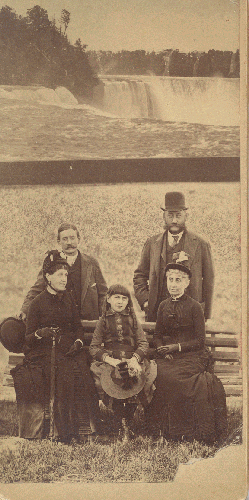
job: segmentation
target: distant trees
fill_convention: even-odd
[[[17,85],[40,84],[48,87],[65,86],[77,96],[90,97],[93,87],[98,83],[98,79],[89,63],[85,45],[78,39],[74,45],[68,40],[66,32],[70,21],[70,13],[63,8],[60,19],[60,28],[56,26],[55,20],[50,21],[47,11],[40,6],[36,5],[28,10],[26,17],[18,16],[14,10],[6,5],[0,9],[0,84],[12,84]]]
[[[59,28],[54,19],[50,21],[47,11],[38,5],[27,10],[26,17],[18,16],[12,8],[6,5],[0,9],[0,84],[24,85],[39,84],[53,88],[60,85],[66,87],[79,98],[91,98],[93,87],[100,82],[96,74],[116,74],[139,75],[149,74],[190,77],[195,76],[207,76],[239,77],[239,52],[211,50],[207,52],[192,52],[187,54],[171,49],[166,49],[160,52],[140,50],[131,51],[123,50],[118,52],[106,51],[86,51],[87,46],[79,39],[72,45],[67,36],[67,31],[70,21],[70,12],[63,8],[59,21]]]
[[[129,51],[122,50],[118,52],[106,51],[88,51],[89,61],[96,72],[100,74],[121,74],[132,75],[149,74],[175,76],[187,77],[196,76],[210,77],[214,76],[231,77],[239,77],[239,52],[211,50],[206,53],[202,52],[194,51],[190,53],[181,53],[179,50],[167,49],[160,52],[147,52],[143,50]]]

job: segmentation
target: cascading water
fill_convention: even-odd
[[[194,77],[190,78],[184,77],[130,76],[101,76],[102,86],[102,95],[100,100],[97,89],[94,95],[93,103],[102,109],[119,117],[126,118],[149,118],[157,120],[193,123],[200,123],[208,125],[219,125],[230,126],[239,124],[239,79]]]

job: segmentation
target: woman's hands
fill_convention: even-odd
[[[167,359],[172,359],[172,358],[171,354],[179,351],[179,344],[169,344],[171,345],[162,346],[158,347],[157,350],[158,354]]]
[[[39,329],[35,332],[35,337],[38,339],[47,338],[51,338],[58,334],[59,328],[44,327]]]
[[[80,339],[76,340],[72,346],[71,346],[69,350],[66,354],[66,356],[73,356],[79,352],[83,345],[83,343]]]

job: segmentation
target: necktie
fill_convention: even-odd
[[[175,248],[178,242],[179,236],[177,235],[175,236],[173,236],[174,241],[172,243],[171,247],[174,248]]]

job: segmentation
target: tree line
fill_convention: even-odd
[[[17,15],[15,11],[7,5],[0,9],[0,85],[24,85],[37,84],[53,88],[60,86],[66,86],[76,97],[91,97],[92,88],[99,82],[97,77],[89,62],[86,47],[79,39],[72,45],[67,36],[67,29],[70,22],[70,13],[66,9],[62,10],[58,27],[54,19],[50,20],[47,11],[36,4],[34,7],[27,10],[26,16]]]
[[[123,50],[118,52],[106,51],[86,51],[87,46],[79,39],[73,44],[68,40],[67,31],[70,20],[70,12],[63,8],[57,27],[55,19],[50,20],[47,11],[40,6],[36,5],[27,10],[26,16],[20,16],[9,6],[2,7],[0,11],[0,85],[32,85],[37,84],[52,88],[59,86],[65,86],[78,98],[91,98],[93,87],[99,83],[98,74],[122,74],[139,75],[146,74],[189,77],[194,76],[207,76],[239,77],[239,52],[210,50],[206,53],[202,52],[181,53],[177,50],[168,49],[157,53],[140,50],[131,51]]]
[[[147,52],[143,50],[128,51],[124,50],[118,52],[106,51],[88,51],[89,60],[95,72],[99,74],[117,74],[142,75],[149,74],[169,76],[192,77],[192,76],[205,77],[219,76],[224,77],[239,77],[239,49],[234,53],[231,51],[221,51],[212,49],[207,52],[202,52],[194,51],[190,53],[183,53],[178,50],[168,49],[159,52]]]

